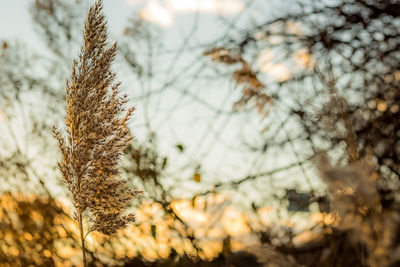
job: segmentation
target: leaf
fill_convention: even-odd
[[[252,205],[252,210],[255,212],[257,212],[258,208],[257,204],[254,202],[252,202],[251,207]]]
[[[168,162],[168,158],[166,157],[163,158],[162,169],[166,169],[165,168]]]
[[[198,184],[201,180],[201,176],[197,171],[195,174],[194,172],[193,179],[193,180],[197,182]]]
[[[178,144],[175,146],[180,153],[183,153],[185,148],[183,144]]]
[[[191,205],[192,203],[192,208],[196,207],[195,206],[195,203],[197,196],[195,196],[192,198],[192,202]]]
[[[6,50],[8,47],[8,43],[6,41],[2,41],[2,42],[1,46],[2,50]]]
[[[156,225],[152,224],[151,227],[151,233],[154,239],[156,239]]]

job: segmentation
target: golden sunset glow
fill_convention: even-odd
[[[122,230],[112,239],[98,233],[91,233],[86,240],[89,251],[95,249],[100,253],[108,254],[106,245],[103,249],[97,245],[106,242],[111,242],[116,257],[134,257],[139,253],[148,260],[152,260],[169,255],[171,246],[178,251],[189,253],[193,249],[190,244],[184,242],[170,230],[176,222],[170,218],[163,218],[161,205],[154,203],[143,203],[137,211],[137,224]],[[232,237],[232,246],[238,249],[245,246],[241,240],[251,233],[248,223],[250,219],[245,214],[228,205],[221,212],[220,220],[215,221],[211,224],[211,210],[204,209],[206,201],[210,207],[223,204],[227,199],[226,195],[217,194],[210,198],[200,197],[195,201],[194,207],[192,201],[187,199],[179,199],[172,202],[172,207],[184,221],[193,227],[195,235],[201,240],[200,244],[204,249],[205,257],[211,259],[221,252],[223,239],[228,236]],[[56,216],[54,220],[55,224],[54,230],[60,238],[57,244],[58,253],[62,257],[73,259],[78,259],[81,252],[78,248],[71,247],[69,242],[62,241],[67,239],[69,235],[73,234],[74,238],[78,237],[79,233],[76,227],[76,222],[68,217],[61,218]],[[36,195],[19,195],[13,198],[4,194],[1,198],[2,205],[6,205],[11,212],[19,209],[15,200],[32,202],[36,200]],[[45,219],[43,215],[33,210],[30,214],[31,220],[41,224]],[[38,237],[29,232],[23,232],[21,236],[23,242],[32,242]],[[4,233],[0,232],[0,237],[10,245],[15,241],[12,234],[8,232]],[[12,245],[5,250],[14,255],[18,255],[18,251]],[[61,198],[58,202],[66,212],[70,212],[70,207],[64,205]],[[260,209],[260,214],[266,214],[271,210],[267,207]],[[49,251],[43,251],[45,257],[51,255]],[[8,245],[0,244],[4,247]]]

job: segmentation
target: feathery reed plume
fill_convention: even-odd
[[[55,126],[52,130],[54,136],[57,140],[62,154],[62,159],[58,164],[63,179],[73,197],[73,203],[76,209],[75,218],[78,222],[80,230],[84,265],[87,265],[85,246],[85,236],[94,230],[110,235],[135,220],[134,214],[122,215],[123,210],[129,205],[129,201],[138,193],[127,186],[126,181],[119,178],[118,164],[122,151],[128,144],[131,139],[127,125],[129,119],[134,111],[133,107],[125,110],[124,106],[127,101],[127,96],[120,97],[119,83],[114,83],[115,75],[111,69],[111,65],[116,55],[116,44],[107,47],[107,37],[106,22],[102,10],[102,1],[98,0],[90,9],[85,25],[84,36],[84,45],[81,49],[78,62],[74,60],[71,77],[66,86],[66,100],[67,104],[65,122],[66,126],[65,131],[68,137],[64,138]],[[83,220],[86,210],[91,214],[92,222],[84,235]],[[121,118],[120,113],[125,113]]]

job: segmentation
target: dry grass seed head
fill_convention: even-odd
[[[108,47],[107,40],[106,22],[102,12],[102,1],[97,1],[90,9],[85,25],[84,36],[84,43],[78,59],[73,62],[72,75],[66,86],[66,100],[67,104],[65,122],[67,139],[63,138],[59,130],[53,127],[53,134],[58,141],[62,156],[62,160],[58,164],[64,181],[72,194],[75,207],[80,214],[88,210],[95,219],[92,230],[97,230],[106,234],[113,234],[120,228],[135,219],[133,213],[126,216],[120,215],[137,192],[129,188],[124,180],[119,177],[118,165],[122,151],[132,138],[129,133],[127,124],[135,108],[124,109],[127,100],[126,96],[120,96],[119,83],[114,82],[115,74],[111,69],[111,64],[115,58],[117,49],[116,43]]]

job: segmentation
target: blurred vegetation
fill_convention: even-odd
[[[137,224],[108,239],[94,234],[88,241],[88,256],[93,266],[115,265],[140,266],[398,266],[400,262],[400,220],[399,215],[400,161],[400,31],[400,1],[341,0],[337,1],[289,1],[294,8],[269,18],[226,33],[222,38],[192,51],[184,44],[174,55],[179,59],[181,51],[201,54],[202,66],[215,76],[204,78],[211,84],[213,79],[233,80],[238,97],[226,116],[254,116],[254,110],[260,118],[258,140],[243,140],[247,152],[258,153],[264,164],[279,156],[294,158],[285,165],[259,171],[251,170],[244,177],[211,181],[203,179],[204,165],[190,157],[188,143],[169,144],[175,152],[190,162],[178,170],[170,168],[174,159],[160,148],[157,132],[146,120],[147,139],[137,140],[126,149],[122,164],[123,175],[136,187],[144,191],[143,197],[132,203],[138,215]],[[64,84],[81,37],[81,24],[89,3],[84,1],[36,0],[31,3],[32,20],[47,49],[40,56],[21,43],[3,40],[0,49],[0,126],[2,130],[0,149],[0,172],[2,183],[0,222],[0,265],[17,266],[41,265],[58,266],[72,266],[81,263],[77,227],[70,218],[71,208],[65,203],[56,168],[56,149],[50,135],[50,122],[62,119]],[[120,44],[120,63],[136,80],[138,85],[147,86],[151,80],[164,78],[151,69],[163,58],[161,29],[138,18],[129,21]],[[269,184],[260,182],[264,178],[271,179],[286,171],[300,184],[273,190],[268,202],[250,200],[242,205],[248,209],[244,213],[233,200],[235,194],[264,195]],[[180,86],[179,79],[187,78],[186,83],[200,82],[177,71],[163,80],[163,85],[153,91],[143,91],[143,96],[171,91]],[[285,217],[303,215],[313,223],[300,231]],[[211,102],[203,102],[189,89],[182,92],[219,114],[226,111],[213,108]],[[310,180],[317,173],[324,185],[322,189]],[[201,190],[190,192],[189,182],[202,185]],[[279,220],[272,220],[272,213],[279,213]],[[40,99],[40,105],[32,99]]]

